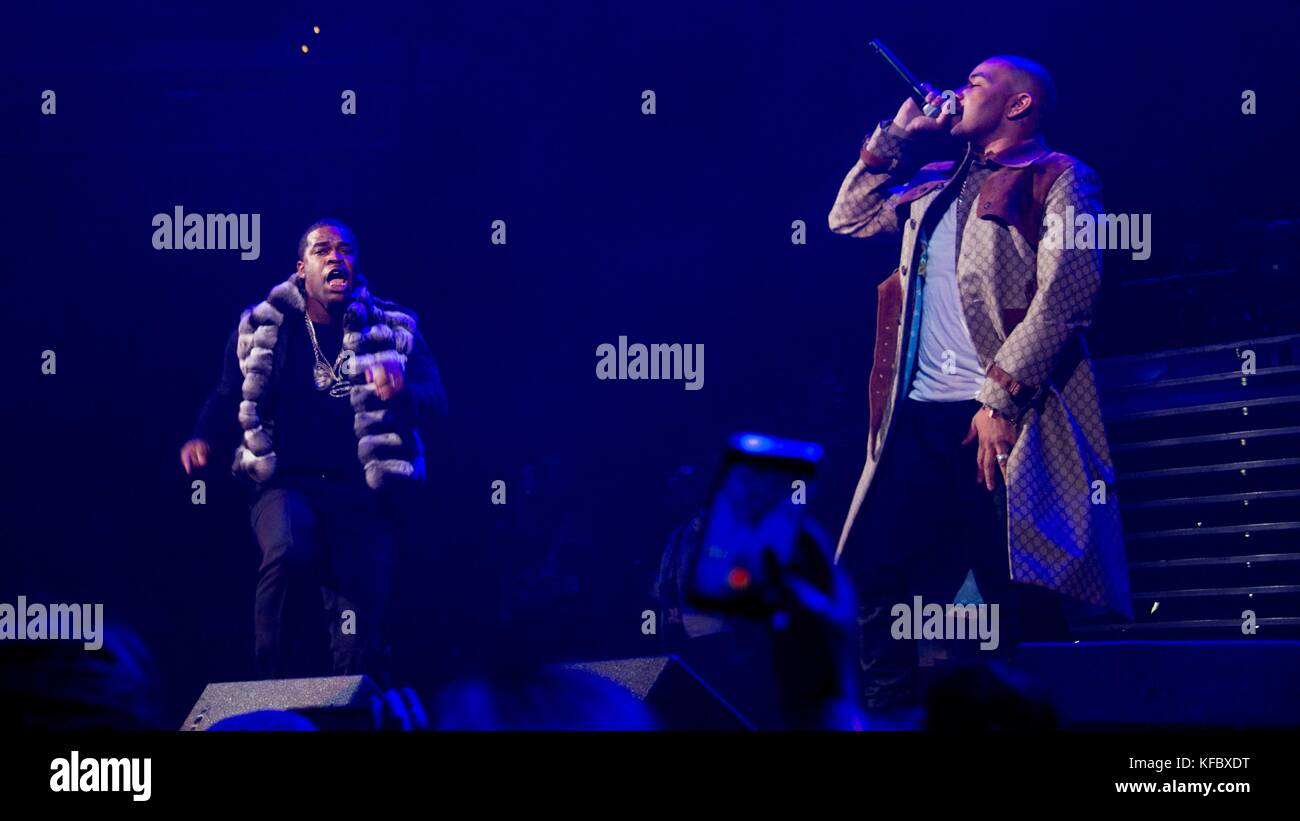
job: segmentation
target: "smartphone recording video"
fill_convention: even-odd
[[[698,606],[757,616],[771,611],[776,603],[769,576],[774,568],[788,567],[796,558],[808,490],[823,450],[818,444],[743,432],[731,438],[706,514],[704,540],[691,576],[688,595]]]

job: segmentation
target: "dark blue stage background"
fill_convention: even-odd
[[[258,554],[233,482],[210,470],[207,505],[196,507],[176,453],[218,371],[221,349],[240,312],[292,271],[299,232],[316,217],[335,216],[354,226],[373,291],[413,307],[444,374],[452,415],[429,460],[434,477],[401,573],[405,680],[432,683],[483,665],[647,654],[659,648],[641,629],[666,536],[691,517],[728,433],[743,428],[817,441],[828,449],[812,511],[828,531],[837,532],[865,451],[866,394],[876,283],[894,267],[898,247],[831,236],[824,218],[866,130],[898,109],[902,89],[866,49],[879,35],[932,84],[955,88],[984,56],[1010,51],[1043,61],[1057,76],[1062,111],[1048,137],[1101,172],[1109,211],[1153,214],[1153,255],[1145,262],[1110,253],[1098,336],[1103,338],[1117,281],[1234,259],[1234,225],[1296,217],[1294,6],[1281,1],[1236,9],[1117,2],[1053,5],[683,2],[635,4],[171,4],[139,9],[25,4],[6,28],[2,164],[10,367],[1,599],[104,602],[108,617],[134,627],[155,652],[177,723],[206,681],[252,678],[252,594]],[[605,382],[595,379],[596,347],[624,335],[632,341],[705,344],[704,389],[688,392],[680,382]],[[154,251],[151,218],[179,205],[188,212],[261,214],[261,258],[242,262],[234,251]],[[42,90],[57,91],[57,115],[39,115]],[[1179,307],[1147,320],[1177,333]],[[340,114],[342,89],[357,91],[357,115]],[[508,505],[490,504],[492,481],[507,481]],[[57,376],[39,374],[44,349],[57,352]],[[1242,90],[1257,92],[1258,115],[1241,114]],[[491,222],[506,220],[508,244],[491,244]],[[807,245],[791,244],[791,221],[807,222]],[[641,114],[644,89],[657,93],[657,114]],[[695,490],[672,481],[693,470]]]

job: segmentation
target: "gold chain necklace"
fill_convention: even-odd
[[[308,313],[304,312],[304,316],[315,356],[315,363],[313,371],[314,380],[318,390],[328,390],[331,396],[338,398],[345,398],[349,397],[351,389],[350,383],[339,375],[347,349],[341,349],[333,367],[324,356],[318,342],[313,324]]]

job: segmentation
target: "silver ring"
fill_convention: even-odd
[[[1001,464],[1006,462],[1009,458],[1008,454],[1004,453],[999,453],[995,456],[1000,465]]]

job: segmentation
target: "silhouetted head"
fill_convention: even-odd
[[[435,725],[436,730],[497,730],[534,731],[557,730],[655,730],[658,725],[650,709],[625,689],[596,675],[582,671],[551,668],[530,674],[518,674],[470,679],[454,683],[443,690],[437,701]]]
[[[926,697],[926,730],[981,732],[1004,730],[1054,730],[1059,724],[1055,709],[1044,699],[1031,694],[1024,686],[1002,670],[985,665],[975,665],[956,669],[931,686]]]
[[[160,708],[161,690],[155,664],[140,638],[125,627],[111,624],[102,625],[103,646],[88,650],[80,640],[8,640],[0,642],[0,728],[42,730],[143,730],[174,729],[163,726]]]

